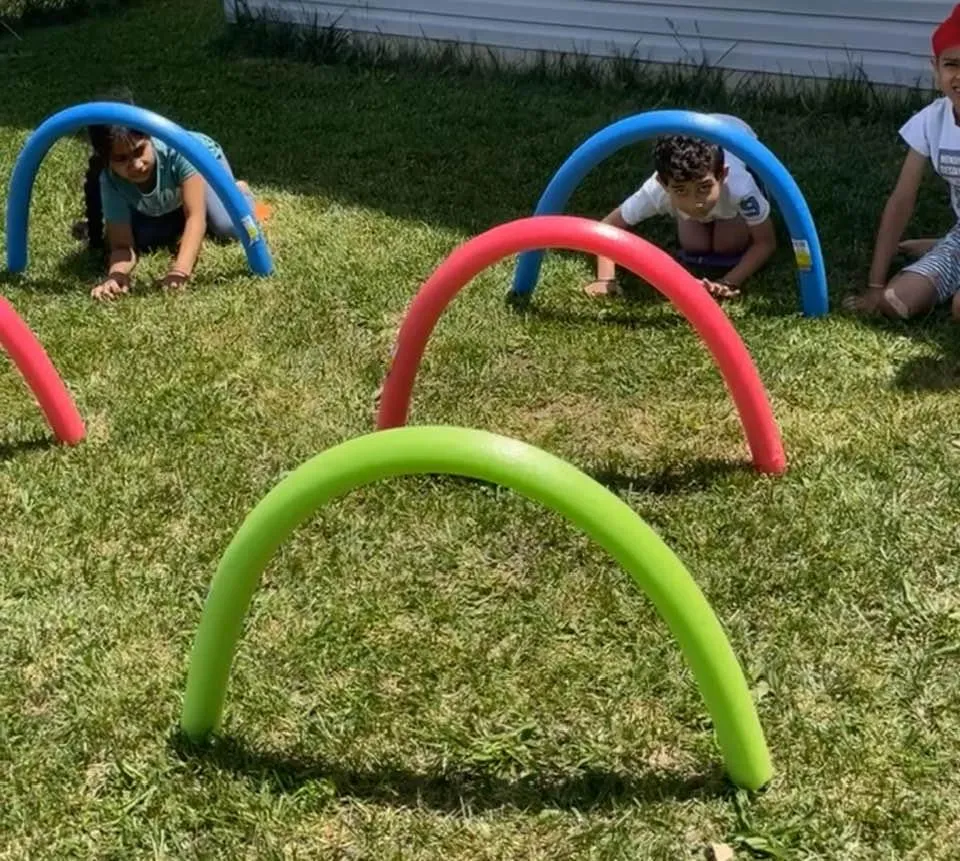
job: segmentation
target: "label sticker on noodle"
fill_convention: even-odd
[[[250,242],[255,242],[259,235],[259,230],[253,217],[248,215],[243,217],[241,221],[246,232]]]
[[[794,253],[797,265],[800,269],[806,271],[812,269],[812,258],[809,243],[804,240],[793,240],[793,245]]]

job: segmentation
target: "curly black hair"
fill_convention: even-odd
[[[711,174],[720,179],[724,165],[724,153],[721,147],[699,138],[682,135],[673,135],[657,138],[654,150],[654,159],[657,173],[663,182],[686,182],[698,180]]]

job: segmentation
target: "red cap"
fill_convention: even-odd
[[[940,24],[934,32],[932,39],[933,56],[938,57],[946,50],[952,47],[960,46],[960,4],[958,4],[947,19]]]

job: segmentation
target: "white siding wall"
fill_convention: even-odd
[[[821,77],[846,73],[858,65],[876,82],[907,84],[929,80],[930,37],[934,26],[950,12],[955,0],[699,0],[495,0],[246,0],[251,11],[266,9],[288,21],[316,21],[366,33],[449,41],[506,49],[576,52],[602,57],[625,55],[654,62],[706,61],[727,69]],[[229,16],[233,0],[224,0]]]

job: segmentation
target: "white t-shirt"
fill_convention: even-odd
[[[716,205],[705,217],[691,219],[704,223],[735,218],[740,215],[749,226],[756,226],[766,221],[770,214],[770,205],[743,161],[729,152],[724,150],[724,161],[729,170]],[[657,215],[665,215],[686,220],[693,218],[677,210],[654,172],[637,191],[621,204],[620,211],[625,222],[631,226]],[[711,114],[712,117],[732,122],[756,137],[755,132],[742,119],[722,114]]]
[[[913,149],[930,160],[936,173],[949,184],[952,209],[960,220],[960,129],[954,116],[950,100],[943,96],[912,116],[900,130],[901,137]]]

